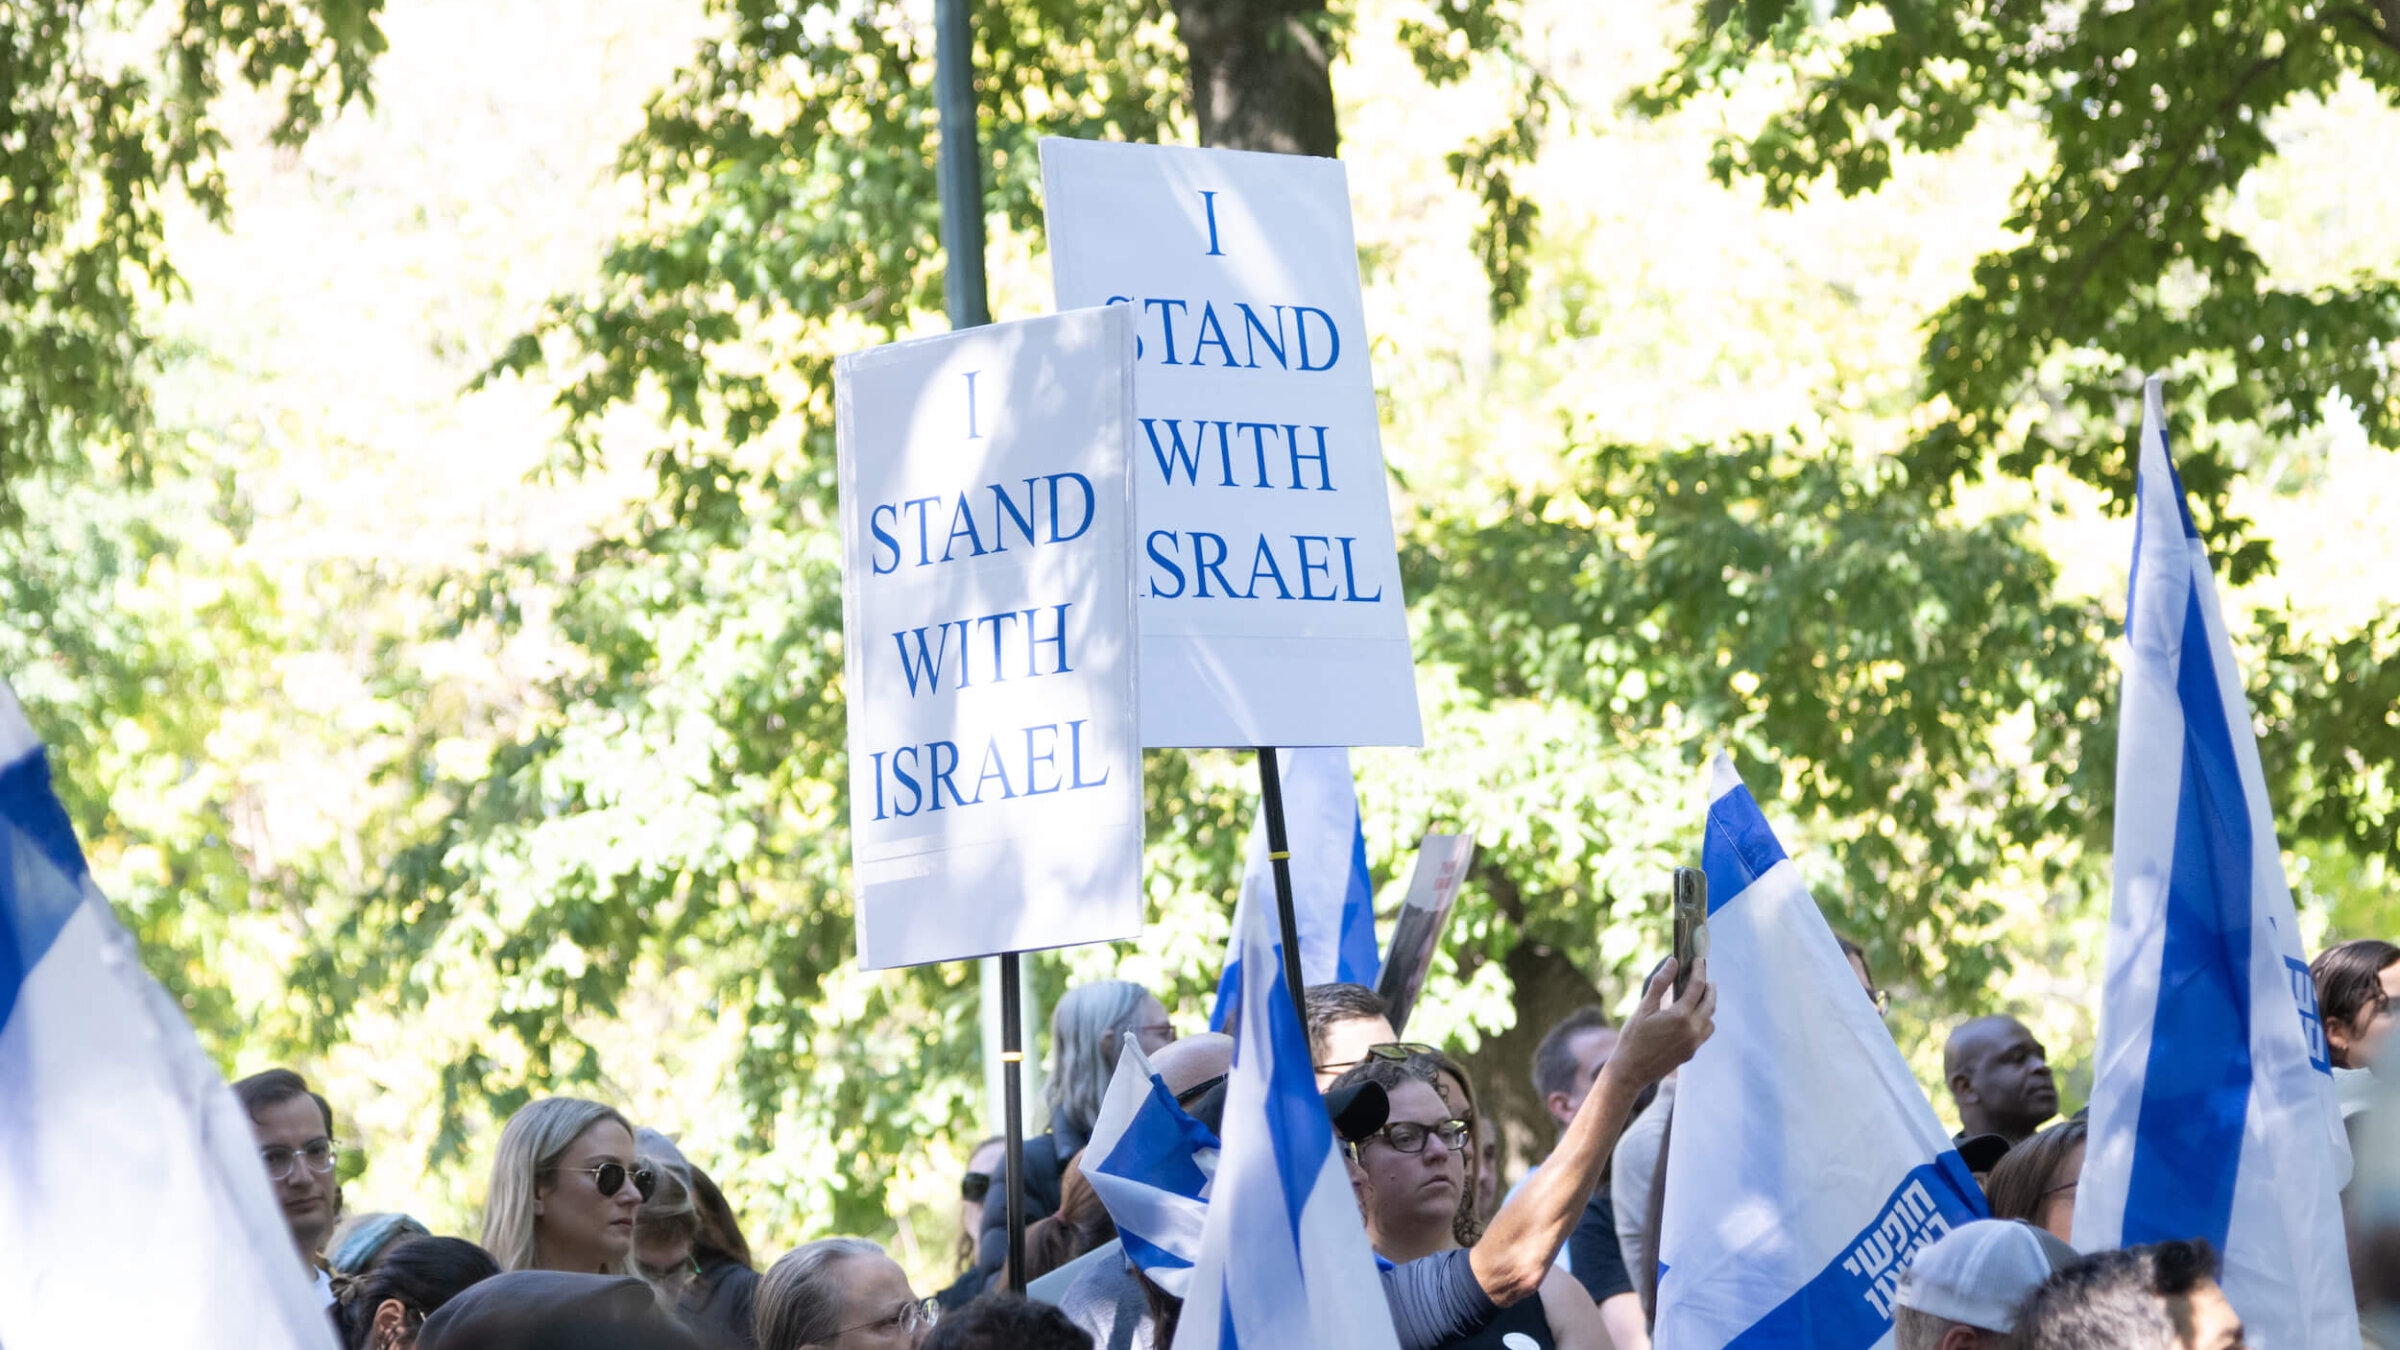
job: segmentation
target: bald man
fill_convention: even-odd
[[[1200,1033],[1184,1037],[1149,1056],[1152,1068],[1168,1090],[1189,1112],[1199,1103],[1183,1100],[1189,1093],[1229,1074],[1235,1041],[1229,1034]],[[1219,1128],[1217,1119],[1201,1117],[1212,1130]]]
[[[1973,1019],[1954,1029],[1945,1046],[1945,1075],[1960,1113],[1963,1138],[1995,1133],[2014,1145],[2031,1136],[2059,1111],[2058,1093],[2041,1043],[2014,1017],[1999,1015]]]

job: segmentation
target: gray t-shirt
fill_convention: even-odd
[[[1382,1271],[1382,1280],[1401,1350],[1432,1350],[1482,1329],[1501,1311],[1476,1280],[1467,1249],[1453,1249]],[[1130,1262],[1121,1259],[1094,1265],[1077,1278],[1058,1305],[1071,1322],[1092,1336],[1095,1350],[1154,1350],[1155,1324]]]
[[[1482,1330],[1502,1311],[1475,1279],[1468,1249],[1454,1248],[1382,1271],[1385,1294],[1391,1310],[1400,1350],[1432,1350]]]
[[[1622,1259],[1633,1276],[1636,1289],[1644,1288],[1642,1262],[1656,1262],[1655,1242],[1646,1230],[1649,1202],[1666,1126],[1671,1118],[1677,1079],[1670,1077],[1660,1081],[1654,1101],[1625,1127],[1612,1154],[1611,1169],[1615,1227]]]

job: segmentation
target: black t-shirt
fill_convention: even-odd
[[[760,1274],[730,1257],[718,1253],[702,1260],[700,1271],[686,1288],[677,1309],[682,1321],[710,1350],[755,1350],[756,1343],[752,1321]]]
[[[1597,1304],[1612,1296],[1635,1292],[1617,1237],[1610,1187],[1604,1185],[1593,1193],[1568,1241],[1572,1272]]]

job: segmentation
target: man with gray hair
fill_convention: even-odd
[[[2025,1299],[2055,1273],[2079,1259],[2073,1249],[2048,1233],[2020,1221],[1987,1219],[1965,1223],[1918,1251],[1899,1283],[1894,1308],[1895,1350],[2019,1350],[2018,1313]]]

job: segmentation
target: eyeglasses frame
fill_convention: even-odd
[[[938,1322],[942,1311],[937,1297],[927,1297],[902,1304],[882,1317],[835,1331],[832,1336],[836,1340],[853,1332],[880,1329],[899,1322],[898,1330],[909,1332],[931,1328]]]
[[[329,1175],[336,1170],[345,1141],[331,1136],[322,1136],[305,1142],[300,1148],[284,1150],[281,1145],[261,1149],[261,1159],[270,1181],[280,1182],[289,1179],[293,1171],[308,1156],[309,1151],[320,1145],[324,1146],[323,1163],[308,1162],[309,1170],[320,1175]],[[279,1151],[288,1152],[290,1156],[279,1171],[270,1154]]]

